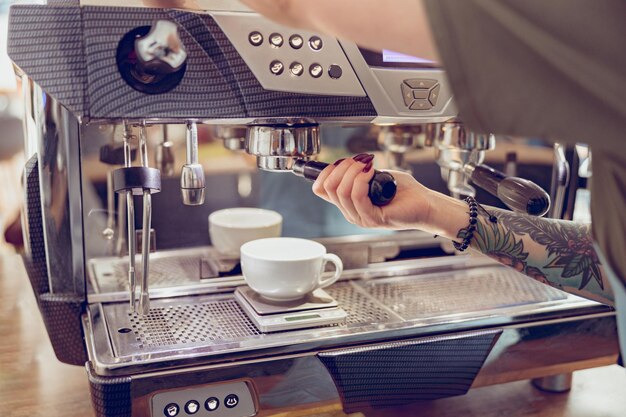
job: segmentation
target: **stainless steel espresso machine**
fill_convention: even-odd
[[[433,63],[387,51],[372,52],[324,35],[280,26],[234,2],[213,1],[203,13],[129,6],[102,6],[83,1],[62,0],[42,5],[16,5],[11,8],[8,49],[24,88],[27,162],[25,169],[25,263],[55,354],[64,363],[86,366],[97,416],[209,416],[242,417],[272,414],[320,406],[354,412],[464,394],[471,388],[525,379],[545,380],[580,369],[617,362],[617,346],[614,315],[610,307],[566,294],[477,255],[427,257],[401,256],[441,246],[441,240],[419,232],[320,238],[327,248],[341,257],[346,268],[340,281],[327,289],[328,303],[252,312],[289,324],[288,330],[272,331],[260,327],[234,294],[244,283],[236,260],[222,257],[209,245],[187,241],[182,232],[173,239],[162,239],[164,224],[183,231],[195,213],[237,185],[224,181],[214,185],[198,150],[203,124],[217,125],[227,147],[256,155],[258,168],[314,178],[324,165],[316,160],[321,148],[320,125],[379,125],[387,147],[398,152],[416,140],[437,148],[439,166],[453,194],[472,194],[471,182],[495,194],[513,209],[541,216],[548,208],[548,199],[536,185],[482,166],[484,152],[494,147],[494,137],[467,132],[460,124],[444,72]],[[370,188],[371,200],[383,205],[393,198],[395,185],[389,174],[382,171]],[[344,310],[341,320],[329,324],[316,321],[328,306]],[[174,129],[184,132],[184,143],[171,140]],[[241,205],[254,205],[250,197],[241,197]]]

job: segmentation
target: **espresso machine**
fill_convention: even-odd
[[[345,268],[341,280],[327,289],[328,305],[269,312],[294,325],[276,332],[260,328],[235,294],[245,284],[236,259],[222,257],[209,245],[188,241],[182,234],[163,240],[164,223],[182,231],[197,212],[236,185],[223,180],[215,187],[198,150],[204,125],[216,126],[226,148],[255,156],[259,169],[314,178],[325,165],[316,160],[323,143],[319,126],[378,125],[397,154],[415,141],[437,148],[437,162],[453,195],[473,194],[473,184],[488,190],[513,209],[543,216],[550,202],[539,186],[483,166],[484,153],[495,147],[495,137],[466,131],[459,119],[444,71],[432,62],[387,51],[373,52],[322,34],[277,25],[236,2],[207,1],[205,12],[146,8],[132,1],[114,7],[87,0],[50,0],[44,5],[15,5],[11,7],[8,50],[22,83],[25,103],[24,125],[28,160],[25,168],[24,261],[51,342],[59,361],[85,367],[97,416],[239,416],[270,415],[321,406],[349,413],[465,394],[471,388],[531,378],[546,389],[567,390],[568,375],[575,370],[616,363],[618,350],[613,309],[542,284],[479,255],[415,256],[422,250],[440,249],[442,242],[420,231],[319,238],[319,242],[342,258]],[[370,198],[377,204],[390,203],[396,190],[392,174],[380,171],[370,187]],[[336,322],[316,322],[322,309],[329,307],[345,312]],[[251,196],[240,196],[240,205],[255,205]],[[173,131],[184,132],[184,143],[173,141]]]

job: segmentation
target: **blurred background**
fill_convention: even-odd
[[[21,236],[13,236],[13,234],[20,235],[19,220],[19,213],[21,206],[20,178],[24,162],[23,145],[23,136],[21,120],[22,104],[20,100],[19,87],[6,51],[8,20],[8,10],[12,0],[0,0],[0,232],[1,239],[4,243],[5,236],[10,241],[16,239],[21,240]]]

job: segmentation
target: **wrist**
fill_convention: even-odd
[[[456,239],[459,231],[467,226],[469,220],[468,207],[465,202],[435,191],[430,190],[427,197],[428,205],[428,209],[426,219],[421,229],[434,234],[451,239]]]

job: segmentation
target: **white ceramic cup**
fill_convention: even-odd
[[[230,208],[213,212],[209,216],[209,233],[212,244],[220,254],[237,259],[240,253],[240,247],[247,242],[261,238],[280,237],[282,230],[282,216],[277,212],[270,210],[255,208]]]
[[[268,238],[249,242],[241,246],[241,266],[244,277],[249,287],[267,299],[277,301],[290,301],[302,298],[316,289],[327,287],[337,281],[343,271],[343,265],[341,259],[336,255],[326,253],[326,248],[321,244],[311,240],[295,238]],[[334,263],[336,269],[332,277],[324,277],[324,269],[328,262]]]

